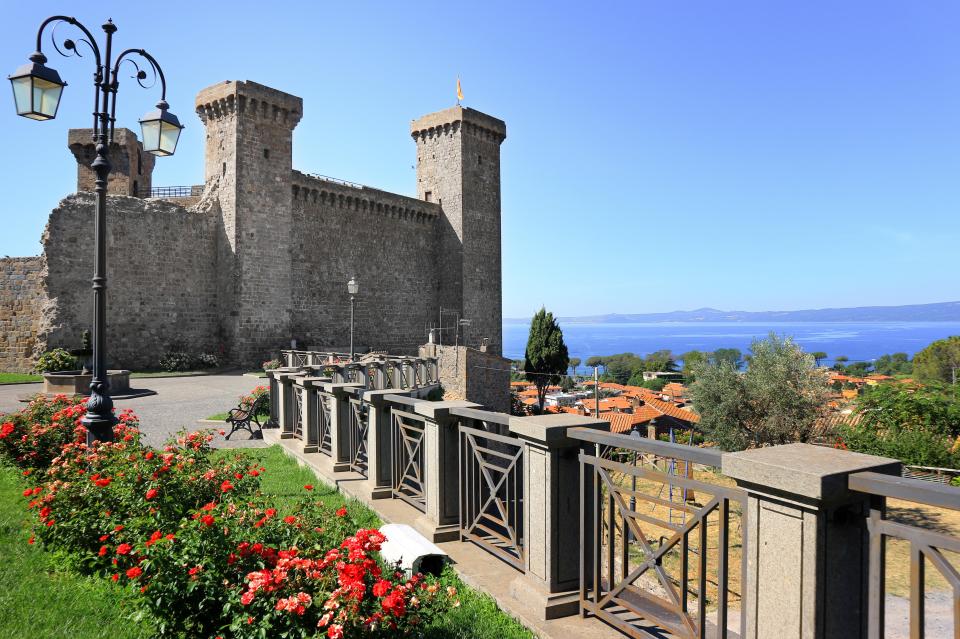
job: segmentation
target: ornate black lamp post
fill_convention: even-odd
[[[354,332],[355,296],[358,294],[359,288],[358,284],[354,277],[352,277],[348,282],[348,292],[350,296],[351,307],[350,318],[350,362],[354,361],[355,357],[354,342]]]
[[[106,35],[103,55],[95,38],[88,29],[74,18],[65,16],[52,16],[41,24],[36,37],[36,51],[29,57],[30,61],[10,76],[18,115],[37,120],[50,120],[56,116],[62,90],[66,85],[55,70],[45,66],[47,59],[42,52],[42,38],[45,27],[54,24],[50,39],[55,49],[64,57],[81,56],[77,46],[82,43],[93,53],[95,65],[94,82],[95,92],[93,134],[97,155],[91,167],[96,171],[95,270],[93,281],[94,303],[93,372],[87,409],[83,422],[88,431],[87,441],[110,441],[113,437],[112,427],[116,423],[107,375],[105,353],[106,295],[106,253],[105,249],[107,180],[110,172],[109,147],[113,140],[119,67],[124,62],[130,62],[136,70],[135,78],[141,87],[150,88],[158,77],[161,84],[161,98],[156,111],[149,113],[141,120],[143,149],[158,156],[173,155],[182,127],[175,115],[169,113],[165,98],[166,88],[164,75],[156,60],[143,49],[126,49],[113,60],[112,38],[117,29],[110,19],[101,27]],[[61,49],[55,36],[56,28],[63,22],[80,29],[84,36],[78,40],[63,39]],[[154,77],[154,82],[146,86],[147,73],[139,67],[132,56],[139,56],[148,63]]]

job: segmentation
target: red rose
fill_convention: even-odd
[[[347,509],[345,507],[341,507],[336,511],[336,515],[339,517],[345,517],[347,513]]]
[[[130,553],[132,549],[131,545],[127,543],[123,543],[118,546],[116,551],[118,555],[126,555]]]
[[[221,485],[221,491],[225,493],[228,492],[234,488],[234,486],[228,481],[230,480],[225,480]]]
[[[304,489],[311,491],[314,489],[314,486],[310,484],[306,484],[308,485],[304,485]]]
[[[390,590],[391,584],[389,581],[383,580],[379,580],[373,587],[373,594],[378,597],[382,597]]]
[[[211,515],[207,514],[209,515],[204,515],[201,519],[202,523],[204,523],[207,527],[212,526],[215,522],[215,518]]]
[[[288,524],[294,524],[296,521],[296,517],[291,515],[292,516],[287,516],[284,518],[284,522]]]
[[[98,556],[102,556],[106,555],[108,551],[108,547],[106,546],[101,546],[101,547],[98,552]]]
[[[126,572],[127,577],[131,579],[135,579],[140,576],[143,572],[141,568],[135,566],[130,568]]]
[[[145,499],[150,500],[154,498],[158,495],[158,491],[155,489],[151,488],[146,492]]]

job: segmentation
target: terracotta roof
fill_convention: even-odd
[[[631,431],[633,424],[632,415],[626,413],[610,412],[601,412],[598,418],[610,422],[610,432],[622,434]]]
[[[652,398],[645,400],[645,405],[653,408],[662,414],[684,421],[697,424],[700,420],[700,416],[693,412],[685,409],[679,408],[670,403]]]
[[[662,413],[652,406],[644,405],[634,411],[633,415],[634,419],[634,423],[645,423],[660,416]]]
[[[532,397],[537,398],[537,391],[534,387],[534,389],[530,389],[519,392],[518,395],[522,397]]]
[[[674,396],[685,396],[687,388],[681,383],[675,382],[669,382],[663,387],[662,392],[669,395]]]
[[[599,385],[600,389],[611,390],[625,391],[628,387],[620,384],[607,382],[602,382]]]

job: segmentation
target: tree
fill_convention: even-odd
[[[921,382],[943,382],[955,385],[960,374],[960,336],[952,336],[945,339],[935,341],[916,354],[913,361],[913,372]]]
[[[843,372],[845,369],[845,363],[849,361],[849,358],[846,356],[840,355],[842,356],[837,356],[834,360],[834,364],[833,369],[839,372]]]
[[[909,464],[929,466],[960,468],[960,387],[935,383],[917,387],[900,384],[883,384],[866,388],[856,403],[853,417],[838,427],[837,434],[844,446],[856,451],[895,458]]]
[[[812,356],[807,354],[788,337],[779,337],[771,332],[770,337],[752,342],[749,368],[742,373],[727,359],[699,364],[695,368],[696,382],[692,387],[692,397],[695,408],[701,415],[700,425],[708,437],[726,450],[739,450],[743,448],[808,440],[815,432],[815,425],[827,398],[828,389],[826,372],[816,367]]]
[[[912,373],[913,365],[907,353],[899,352],[898,353],[886,354],[879,357],[874,363],[874,370],[880,374],[893,376],[898,375],[908,375]]]
[[[656,378],[644,381],[639,385],[645,388],[658,392],[662,390],[666,385],[670,381],[664,378]]]
[[[850,376],[861,377],[868,375],[872,372],[872,365],[868,362],[859,361],[848,365],[845,368],[845,373]]]
[[[568,350],[564,342],[562,332],[553,315],[542,307],[532,318],[525,354],[524,369],[528,380],[536,386],[539,411],[543,411],[547,386],[557,384],[566,372],[569,359]]]
[[[575,387],[575,383],[573,378],[568,375],[563,375],[560,380],[560,387],[562,391],[566,393],[571,391]]]
[[[659,350],[647,355],[642,362],[643,370],[647,371],[670,372],[674,372],[678,369],[671,350]]]
[[[714,351],[711,357],[714,363],[727,363],[737,370],[741,368],[743,363],[741,350],[734,348],[722,348]]]
[[[820,366],[822,361],[828,357],[828,353],[821,351],[817,351],[810,354],[815,359],[815,364],[818,368]]]
[[[591,368],[595,368],[604,366],[604,358],[601,356],[591,356],[586,360],[585,365]]]
[[[581,363],[581,359],[576,357],[572,357],[568,363],[569,367],[573,369],[573,374],[576,375],[577,373],[577,368]]]
[[[688,384],[692,384],[695,380],[694,368],[698,365],[705,363],[708,359],[708,354],[701,351],[690,351],[681,355],[680,358],[683,362],[682,373],[684,377],[684,381]]]

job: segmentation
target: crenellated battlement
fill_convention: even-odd
[[[455,135],[460,132],[470,136],[499,144],[506,139],[506,126],[503,121],[473,109],[458,106],[424,116],[411,123],[411,136],[419,143],[434,137]]]
[[[295,206],[315,206],[323,208],[330,207],[350,211],[369,212],[381,214],[388,218],[404,220],[426,224],[436,221],[443,214],[440,206],[410,197],[392,193],[361,185],[353,185],[336,181],[326,178],[293,171],[292,195]]]
[[[198,94],[195,102],[197,114],[205,125],[212,121],[235,115],[288,126],[291,130],[296,127],[302,116],[302,98],[250,81],[226,81],[204,89]]]

